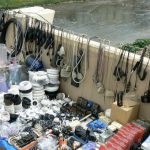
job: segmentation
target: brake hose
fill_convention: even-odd
[[[80,53],[80,57],[78,61],[76,57],[76,61],[74,68],[73,66],[73,70],[72,73],[73,71],[72,76],[72,80],[77,84],[79,84],[83,82],[86,76],[87,72],[87,60],[86,62],[87,54],[87,50],[83,50],[85,51],[82,51],[82,53],[78,52]],[[80,81],[76,81],[76,79],[74,77],[73,73],[76,72],[76,69],[79,74],[78,69],[80,68],[78,68],[80,65],[82,61],[83,57],[85,57],[85,67],[84,65],[85,69],[84,67],[84,73],[83,77]],[[82,44],[80,45],[83,45],[83,40],[84,36],[82,34]],[[75,44],[74,46],[74,51],[75,49]],[[76,52],[76,56],[77,56],[77,50]],[[80,43],[80,39],[79,37],[79,41]],[[82,46],[81,47],[82,49]]]
[[[89,54],[90,44],[91,40],[98,39],[98,37],[96,36],[92,36],[94,37],[90,37],[88,41],[87,48],[87,68],[89,68],[89,57],[90,59]]]
[[[96,84],[101,83],[102,83],[104,70],[104,49],[102,45],[102,41],[101,40],[98,52],[97,63],[95,73],[93,77],[93,80]],[[104,40],[103,41],[104,43]]]
[[[144,48],[140,59],[137,63],[137,70],[136,68],[137,74],[138,76],[141,81],[144,81],[147,75],[147,71],[146,70],[148,66],[149,62],[148,60],[148,62],[143,72],[144,73],[140,73],[142,72],[143,62],[144,56],[147,50],[147,48]]]
[[[138,75],[141,81],[144,81],[147,75],[147,69],[149,62],[150,57],[149,59],[148,57],[148,61],[144,69],[142,75],[140,71]],[[143,61],[143,59],[141,60]],[[143,55],[143,57],[144,57],[144,56]],[[142,62],[142,63],[143,63],[144,62]]]
[[[131,71],[129,77],[129,79],[127,83],[125,88],[125,92],[128,93],[130,91],[131,83],[131,78],[134,71],[134,67],[133,67],[135,59],[136,52],[135,50],[134,55],[131,66]]]
[[[124,59],[125,55],[125,50],[122,50],[119,60],[114,70],[113,76],[114,75],[116,77],[117,81],[120,81],[122,78],[123,77],[125,76],[125,73],[122,68],[123,66]]]
[[[124,79],[125,88],[124,88],[126,92],[126,88],[128,83],[128,76],[129,62],[130,52],[128,50],[128,55],[126,61],[125,75],[125,81]]]
[[[13,24],[17,27],[17,33],[18,31],[17,35],[17,37],[18,35],[17,40],[18,38],[17,43],[15,47],[15,50],[11,53],[11,57],[14,57],[18,55],[21,51],[23,43],[23,31],[21,22],[20,22],[15,18],[11,18],[11,19],[7,21],[4,25],[4,29],[3,27],[1,36],[0,40],[0,43],[6,44],[6,37],[7,31],[10,25]]]

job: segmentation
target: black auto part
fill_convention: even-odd
[[[15,114],[10,114],[10,118],[9,122],[11,123],[16,121],[19,115]]]
[[[9,106],[13,104],[13,100],[12,102],[14,95],[12,94],[4,94],[4,102],[6,106]]]
[[[23,108],[28,109],[31,105],[31,100],[25,97],[22,99],[22,104]]]
[[[23,31],[21,22],[19,22],[16,18],[12,18],[10,19],[5,23],[3,28],[2,31],[1,37],[0,39],[0,43],[2,43],[6,44],[6,36],[8,28],[11,24],[14,24],[17,28],[17,32],[18,30],[16,37],[17,35],[17,41],[14,41],[18,43],[16,44],[15,44],[14,48],[15,50],[11,53],[11,57],[14,57],[18,55],[21,51],[23,43]]]
[[[14,105],[18,105],[21,104],[21,99],[19,95],[14,95],[12,99],[12,100],[14,104]]]
[[[75,128],[75,135],[76,135],[83,140],[86,141],[87,137],[87,131],[84,129],[82,128],[84,127],[78,126]]]
[[[143,96],[141,96],[141,101],[144,103],[150,103],[150,90],[149,90],[145,92]]]
[[[53,127],[52,128],[52,133],[57,136],[59,136],[60,133],[59,128],[60,127],[55,126]]]
[[[96,142],[96,137],[93,131],[89,129],[87,129],[87,136],[89,141]]]
[[[22,148],[23,147],[29,144],[34,141],[35,141],[35,139],[33,135],[31,134],[29,134],[16,141],[17,145]]]
[[[122,105],[123,107],[123,97],[124,93],[125,92],[121,91],[117,93],[117,106],[121,107]]]
[[[67,126],[63,128],[62,131],[63,135],[66,137],[68,137],[72,135],[72,128],[68,126]]]
[[[114,75],[117,81],[120,81],[124,76],[125,78],[126,73],[125,75],[125,71],[123,71],[123,64],[125,55],[125,51],[123,49],[122,52],[120,56],[119,60],[114,70],[113,76]]]

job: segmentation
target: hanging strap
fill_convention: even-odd
[[[11,18],[11,19],[7,21],[4,25],[4,28],[3,28],[0,40],[0,43],[6,44],[6,37],[7,31],[10,25],[12,24],[16,25],[17,29],[18,32],[17,33],[18,38],[17,36],[17,42],[16,40],[17,44],[15,46],[15,50],[12,52],[11,57],[14,57],[20,53],[22,48],[23,42],[23,31],[21,22],[20,22],[15,18]]]
[[[104,50],[102,46],[102,41],[101,39],[99,48],[98,52],[97,63],[94,77],[94,81],[95,83],[99,83],[102,82],[103,78],[104,68]]]
[[[98,37],[96,36],[92,36],[94,37],[90,37],[87,44],[87,68],[89,68],[89,54],[90,44],[91,40],[98,39]]]

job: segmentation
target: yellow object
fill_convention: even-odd
[[[123,125],[119,123],[115,121],[114,121],[110,124],[114,126],[119,130],[122,126]]]
[[[131,100],[125,100],[124,102],[124,106],[120,107],[117,106],[117,102],[114,102],[112,105],[111,115],[111,119],[114,121],[116,121],[120,123],[125,124],[132,121],[132,120],[136,120],[138,117],[139,107],[139,103],[136,102]]]

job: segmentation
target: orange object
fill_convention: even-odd
[[[64,141],[63,138],[60,138],[59,141],[59,145],[62,146]]]
[[[67,140],[64,140],[63,143],[63,145],[67,145]]]
[[[28,150],[37,145],[37,141],[34,141],[24,147],[23,148],[19,148],[19,150]]]

